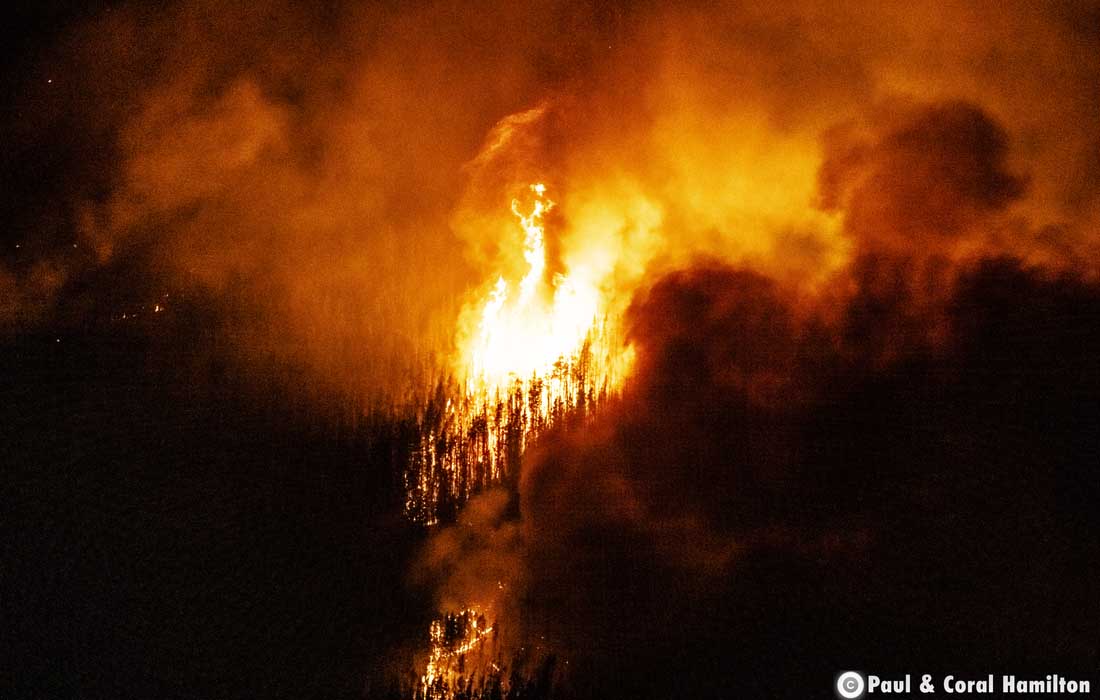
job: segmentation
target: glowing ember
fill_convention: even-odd
[[[480,663],[467,663],[467,657],[478,655],[487,657],[491,650],[486,650],[486,641],[493,632],[493,625],[486,623],[485,616],[474,609],[468,609],[456,614],[451,614],[432,622],[430,629],[431,652],[426,669],[420,680],[419,697],[427,699],[449,697],[453,688],[462,685],[462,680],[473,675],[479,667],[486,666],[485,660],[481,658]],[[489,660],[488,665],[495,671],[499,670],[499,666]]]

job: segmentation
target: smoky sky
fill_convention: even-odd
[[[77,333],[121,328],[120,317],[158,305],[203,329],[206,346],[243,385],[278,365],[289,389],[338,397],[351,416],[433,385],[473,299],[523,252],[508,202],[518,189],[543,180],[556,206],[547,226],[552,268],[583,270],[606,296],[637,359],[625,387],[581,431],[562,425],[527,453],[513,494],[485,493],[428,540],[415,562],[389,560],[444,611],[476,602],[494,606],[507,646],[553,654],[567,697],[775,697],[777,676],[822,693],[840,668],[965,661],[984,672],[1053,665],[1096,668],[1097,460],[1100,178],[1100,33],[1095,5],[1075,2],[705,3],[518,2],[308,3],[274,0],[239,5],[187,0],[162,6],[122,1],[75,11],[17,46],[3,77],[0,326],[4,338],[46,334],[60,343]]]
[[[1064,264],[1095,259],[1097,78],[1095,16],[1078,3],[883,4],[870,11],[861,4],[801,3],[769,11],[749,4],[480,3],[312,4],[275,1],[234,8],[198,1],[166,4],[112,3],[62,15],[54,33],[17,53],[5,78],[10,100],[3,122],[6,226],[0,316],[9,333],[44,323],[89,325],[167,294],[202,296],[234,319],[236,359],[288,363],[322,385],[361,397],[401,394],[449,351],[459,311],[510,255],[508,198],[529,180],[546,179],[562,220],[551,236],[553,249],[599,259],[600,280],[623,309],[644,276],[703,254],[816,285],[852,254],[831,213],[842,207],[855,229],[931,201],[912,223],[880,236],[911,236],[925,223],[950,239],[992,210],[1001,216],[984,231],[1010,254]],[[540,108],[546,113],[491,163],[476,160],[501,120]],[[969,163],[950,161],[960,137],[983,142]],[[902,161],[923,171],[923,186],[892,183]],[[922,160],[906,155],[933,143]],[[892,141],[876,136],[894,124]]]

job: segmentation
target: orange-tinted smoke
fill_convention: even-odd
[[[71,31],[49,58],[66,76],[64,98],[29,95],[24,136],[62,117],[86,125],[88,139],[110,153],[103,166],[69,192],[72,223],[101,266],[139,249],[150,252],[150,273],[172,287],[232,297],[241,310],[240,355],[289,362],[326,386],[367,398],[406,393],[451,351],[461,310],[500,267],[511,188],[535,175],[559,192],[552,263],[589,275],[621,312],[647,277],[700,256],[752,266],[802,291],[817,292],[860,251],[867,220],[902,216],[908,199],[961,197],[967,212],[946,215],[937,203],[922,212],[939,229],[984,229],[977,242],[1054,266],[1092,267],[1096,261],[1098,77],[1095,23],[1088,7],[1023,3],[797,3],[778,10],[710,3],[677,7],[574,2],[486,3],[475,10],[455,1],[368,8],[340,5],[327,9],[276,0],[238,9],[192,0],[159,11],[121,7]],[[989,145],[972,183],[992,188],[979,196],[960,195],[948,137],[914,163],[949,181],[907,190],[892,180],[939,127],[954,135],[959,124]],[[26,318],[26,308],[64,298],[69,261],[45,255],[42,266],[5,271],[6,319]],[[521,135],[501,153],[480,161],[496,128],[511,121]],[[818,197],[823,162],[839,173],[832,204]],[[949,111],[940,127],[919,121],[927,109]]]

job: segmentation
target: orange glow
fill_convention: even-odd
[[[513,280],[500,273],[491,288],[471,305],[465,317],[473,328],[458,328],[458,347],[452,371],[459,383],[443,401],[442,415],[423,416],[437,424],[421,431],[421,446],[406,474],[406,512],[412,519],[431,525],[438,521],[442,505],[461,502],[482,487],[500,482],[511,470],[529,442],[544,430],[573,414],[583,418],[590,409],[619,387],[630,364],[630,351],[617,342],[618,322],[612,317],[609,302],[593,279],[567,270],[548,276],[546,214],[555,207],[545,184],[539,181],[524,188],[531,202],[512,199],[511,210],[523,235],[524,274]]]
[[[466,667],[467,657],[482,653],[487,639],[494,631],[493,625],[485,622],[484,615],[475,609],[469,609],[432,622],[430,629],[431,651],[425,671],[420,680],[420,694],[424,698],[447,697],[447,693]]]
[[[539,292],[546,275],[546,260],[544,215],[556,205],[545,197],[546,185],[539,183],[529,186],[535,198],[529,214],[522,213],[519,200],[512,200],[512,210],[525,233],[524,258],[529,268],[517,285],[512,285],[501,275],[484,303],[478,330],[468,351],[468,386],[471,391],[498,391],[513,379],[525,379],[532,376],[546,379],[552,376],[555,363],[571,358],[578,353],[597,320],[600,308],[597,289],[562,274],[555,275],[552,281],[552,297],[549,301]]]

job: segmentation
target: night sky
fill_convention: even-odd
[[[412,698],[422,673],[431,621],[475,604],[492,606],[504,685],[448,698],[831,698],[837,672],[1095,675],[1100,665],[1100,15],[1096,3],[797,3],[779,10],[752,3],[485,2],[361,3],[69,3],[60,0],[4,9],[0,127],[0,393],[2,698]],[[534,181],[549,184],[544,295],[568,275],[593,282],[633,364],[609,396],[547,426],[501,480],[446,503],[431,526],[408,516],[408,470],[438,408],[456,395],[454,358],[499,270],[514,274],[525,258],[508,201]]]

